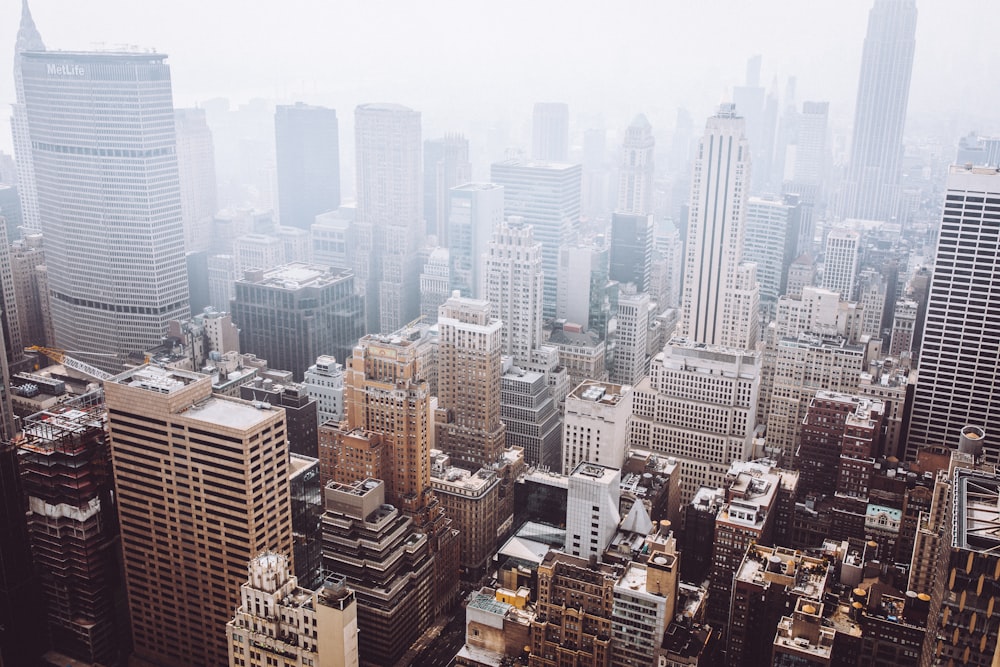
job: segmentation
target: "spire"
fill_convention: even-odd
[[[44,51],[45,47],[44,43],[34,23],[28,4],[27,0],[22,0],[22,15],[15,48],[15,56],[27,51]]]

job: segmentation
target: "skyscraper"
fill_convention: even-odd
[[[491,307],[491,316],[503,322],[502,353],[513,358],[515,363],[528,364],[535,349],[542,344],[542,268],[541,247],[534,239],[532,226],[525,224],[523,219],[514,217],[497,227],[489,244],[485,270],[486,299]]]
[[[504,220],[504,190],[502,186],[489,183],[469,183],[452,188],[448,193],[449,206],[447,243],[449,250],[451,289],[460,291],[463,297],[484,298],[485,289],[482,283],[483,259],[494,228]]]
[[[951,443],[955,435],[967,424],[991,424],[1000,419],[1000,402],[995,388],[1000,386],[1000,367],[997,363],[1000,340],[997,320],[1000,316],[1000,300],[994,292],[1000,273],[1000,220],[993,210],[1000,205],[1000,172],[995,168],[953,166],[949,176],[919,359],[919,375],[907,441],[907,459],[914,459],[918,447]],[[997,456],[995,448],[990,448],[988,456]]]
[[[654,227],[652,214],[633,214],[617,211],[612,214],[611,227],[609,278],[624,285],[631,283],[637,291],[644,292],[650,289],[654,243]]]
[[[292,555],[293,543],[289,493],[289,460],[284,411],[265,404],[214,396],[210,375],[144,366],[119,375],[105,385],[123,559],[136,658],[155,666],[226,665],[228,652],[225,627],[238,603],[250,558],[266,550]]]
[[[743,349],[753,349],[759,335],[756,265],[741,263],[744,241],[744,223],[750,172],[750,153],[744,131],[744,122],[732,104],[723,104],[716,115],[708,119],[705,134],[700,143],[694,167],[690,199],[682,303],[681,336],[694,342]]]
[[[629,214],[643,215],[652,213],[654,181],[654,156],[655,140],[652,134],[652,128],[644,114],[638,114],[627,129],[622,148],[622,155],[619,170],[619,181],[616,211]]]
[[[564,103],[535,103],[533,111],[532,138],[532,158],[541,161],[564,162],[568,161],[569,147],[569,114],[568,105]]]
[[[175,109],[175,121],[177,144],[177,156],[181,193],[181,202],[185,239],[185,247],[188,252],[209,250],[211,242],[211,230],[212,218],[218,211],[214,146],[212,133],[207,124],[205,110],[199,108]]]
[[[838,228],[830,231],[827,236],[824,255],[822,287],[839,293],[842,300],[850,301],[853,295],[860,257],[860,235],[857,231],[850,229]]]
[[[424,141],[423,169],[424,189],[424,216],[428,234],[436,234],[438,245],[449,248],[449,220],[451,201],[450,190],[471,181],[471,164],[469,160],[469,141],[460,134],[449,134],[441,138]]]
[[[574,240],[581,213],[581,188],[582,170],[580,165],[560,163],[534,162],[514,159],[492,164],[491,180],[504,187],[504,204],[506,217],[518,216],[533,227],[535,240],[541,244],[544,279],[544,296],[543,305],[545,317],[555,317],[557,297],[557,277],[560,248],[568,245]]]
[[[41,228],[45,236],[52,316],[57,346],[67,349],[88,351],[109,356],[93,357],[93,364],[115,369],[114,354],[121,362],[128,352],[149,349],[159,344],[169,321],[190,315],[170,73],[163,54],[132,52],[26,52],[21,54],[21,76],[30,137]]]
[[[797,195],[790,194],[780,198],[750,197],[746,206],[745,229],[743,255],[745,260],[754,262],[757,266],[763,322],[768,322],[774,317],[778,298],[785,293],[788,268],[797,256],[802,208]]]
[[[902,138],[906,116],[914,52],[917,12],[915,0],[876,0],[870,11],[861,64],[850,158],[841,208],[842,217],[885,220],[896,215],[899,201],[899,181],[903,151]]]
[[[299,103],[293,105],[277,106],[275,112],[275,142],[278,185],[278,208],[282,225],[308,230],[318,214],[337,209],[340,202],[339,134],[336,110]]]
[[[40,230],[38,200],[33,162],[31,139],[29,135],[27,112],[25,103],[21,65],[23,53],[29,51],[45,51],[45,46],[31,16],[27,0],[22,0],[22,14],[14,53],[14,75],[16,100],[13,105],[11,121],[14,151],[17,164],[18,193],[21,204],[23,223],[27,228],[36,231]]]
[[[453,295],[439,308],[438,323],[440,334],[438,350],[438,408],[446,412],[446,421],[437,420],[437,447],[450,454],[454,464],[472,471],[495,464],[501,455],[505,442],[505,427],[500,418],[502,322],[491,315],[490,304],[485,301],[468,299]]]
[[[419,315],[419,249],[423,242],[421,159],[421,113],[397,104],[362,104],[355,109],[357,197],[357,232],[358,243],[355,264],[358,281],[365,291],[368,331],[388,333],[399,329]]]

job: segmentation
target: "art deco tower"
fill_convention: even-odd
[[[28,51],[20,54],[20,72],[38,202],[39,225],[45,235],[52,318],[58,347],[124,357],[129,352],[149,349],[160,343],[170,321],[188,317],[189,303],[170,73],[163,54],[141,52],[52,52]],[[94,357],[94,365],[117,368],[112,356]]]
[[[652,128],[645,115],[639,114],[627,128],[622,148],[622,156],[619,173],[618,195],[616,212],[640,215],[652,214],[652,206],[655,140],[652,134]]]
[[[16,101],[13,106],[12,122],[13,145],[17,163],[18,191],[21,203],[24,226],[36,231],[40,228],[38,218],[38,204],[31,150],[31,140],[28,134],[28,124],[25,105],[21,67],[22,53],[29,51],[45,51],[45,46],[33,20],[26,0],[22,0],[22,15],[15,48],[14,67],[14,75],[16,94]]]
[[[486,256],[485,274],[486,298],[490,305],[492,317],[503,322],[502,354],[513,357],[515,364],[530,364],[532,352],[543,343],[542,320],[543,278],[542,273],[542,250],[540,244],[534,241],[533,227],[517,217],[513,217],[495,229]]]
[[[705,134],[700,143],[693,173],[686,247],[685,275],[682,302],[681,336],[693,342],[743,349],[753,349],[758,339],[759,328],[758,315],[759,296],[755,265],[742,263],[745,212],[750,176],[750,154],[743,121],[731,104],[723,104],[717,114],[708,120]]]
[[[903,153],[902,138],[906,116],[914,52],[917,12],[915,0],[876,0],[869,14],[868,27],[864,45],[856,105],[850,164],[843,194],[842,217],[885,220],[895,215],[898,209],[900,168]]]

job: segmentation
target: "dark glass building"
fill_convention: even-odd
[[[317,214],[338,209],[340,202],[339,138],[336,110],[297,103],[290,106],[277,106],[275,113],[276,161],[278,185],[278,201],[281,224],[308,230],[313,223]]]

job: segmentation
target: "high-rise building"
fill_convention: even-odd
[[[468,183],[452,188],[448,193],[449,200],[447,243],[449,251],[451,290],[460,290],[463,297],[485,298],[485,287],[482,283],[483,259],[494,230],[504,219],[504,192],[502,186],[490,183]]]
[[[275,110],[275,147],[278,187],[278,209],[282,225],[308,230],[315,221],[316,215],[337,209],[340,205],[339,127],[335,109],[309,105],[299,102],[294,105],[278,105]]]
[[[829,102],[805,101],[802,106],[802,111],[798,118],[797,124],[795,158],[792,174],[793,183],[797,185],[817,187],[822,184],[826,170],[827,156],[826,139],[827,141]],[[815,203],[816,197],[808,198],[810,192],[802,192],[801,195],[808,201]]]
[[[367,331],[389,333],[399,329],[419,315],[419,251],[424,239],[421,168],[421,117],[419,112],[397,104],[362,104],[355,109],[357,199],[355,273],[366,298]]]
[[[750,173],[750,153],[744,131],[744,122],[732,104],[723,104],[716,115],[709,118],[694,165],[688,222],[680,336],[693,342],[752,350],[759,337],[756,266],[741,262],[744,239],[744,225]]]
[[[47,269],[45,265],[45,255],[42,235],[37,232],[30,232],[10,245],[11,269],[14,280],[14,299],[16,303],[22,342],[27,346],[34,345],[48,346],[53,339],[52,326],[49,305],[49,292],[47,286]]]
[[[319,462],[317,458],[291,453],[289,457],[289,485],[290,505],[294,547],[293,553],[294,573],[305,588],[314,589],[322,584],[322,541],[321,516],[323,511],[322,486],[319,471]]]
[[[449,250],[443,247],[434,247],[427,255],[427,259],[423,266],[419,277],[420,285],[420,316],[423,322],[431,324],[437,321],[439,307],[447,300],[452,292],[451,287]]]
[[[610,381],[623,385],[635,385],[647,374],[649,365],[647,338],[649,330],[650,299],[648,294],[641,292],[619,295],[618,305],[614,363],[610,373]]]
[[[1000,275],[1000,225],[991,209],[1000,205],[1000,171],[994,167],[951,167],[948,183],[919,357],[919,377],[907,440],[907,459],[914,459],[918,447],[947,444],[962,427],[969,423],[991,424],[1000,419],[1000,405],[993,388],[1000,385],[1000,366],[995,362],[1000,342],[994,320],[1000,315],[1000,302],[990,291]]]
[[[29,134],[28,117],[23,85],[22,54],[31,51],[45,51],[45,45],[35,25],[29,9],[27,0],[22,0],[22,13],[14,53],[14,78],[16,99],[12,109],[11,125],[17,172],[17,187],[24,226],[33,231],[40,231],[38,198],[32,151],[32,140]]]
[[[288,557],[281,553],[266,552],[257,555],[248,563],[249,579],[240,586],[240,600],[233,619],[226,624],[226,635],[229,648],[228,667],[270,667],[281,656],[283,662],[320,667],[356,667],[359,663],[358,606],[353,590],[347,587],[343,577],[332,576],[315,588],[300,585],[297,577],[291,573]]]
[[[870,12],[862,56],[849,165],[842,195],[841,217],[886,220],[897,214],[900,192],[899,187],[903,153],[902,139],[907,109],[915,43],[917,12],[915,0],[875,0]]]
[[[766,323],[775,317],[778,298],[785,293],[788,269],[796,257],[802,208],[797,195],[786,195],[782,198],[750,197],[746,205],[746,223],[744,239],[743,258],[747,261],[756,263],[762,315],[762,322]]]
[[[358,648],[361,661],[366,665],[391,665],[396,663],[416,639],[430,626],[434,611],[434,572],[436,556],[431,552],[429,536],[414,525],[414,520],[387,502],[385,486],[381,481],[369,479],[348,485],[332,482],[324,488],[323,538],[324,542],[324,569],[354,591],[357,599],[357,623],[361,638]]]
[[[637,215],[647,215],[653,213],[654,169],[654,156],[655,142],[650,124],[643,114],[638,114],[626,130],[619,170],[619,179],[616,212]]]
[[[561,447],[560,412],[549,386],[545,373],[505,365],[504,373],[501,379],[501,418],[507,428],[506,444],[510,447],[523,448],[525,463],[553,470],[560,469]]]
[[[212,133],[207,123],[204,108],[175,109],[175,120],[178,172],[180,181],[181,203],[185,241],[185,248],[188,252],[209,250],[211,242],[211,220],[218,210],[214,146]]]
[[[532,136],[532,152],[531,157],[535,160],[550,162],[567,162],[569,154],[569,112],[568,105],[564,103],[535,103],[533,111]]]
[[[542,267],[544,274],[544,296],[543,305],[545,317],[554,317],[556,309],[558,264],[560,248],[571,244],[575,237],[581,214],[581,165],[554,162],[538,162],[513,159],[493,164],[491,168],[491,180],[504,187],[504,210],[508,219],[515,216],[523,218],[524,222],[533,226],[535,240],[541,244]]]
[[[639,293],[648,291],[650,287],[654,242],[654,233],[653,216],[649,214],[628,214],[616,211],[612,213],[609,268],[609,277],[623,285],[631,283]]]
[[[317,356],[315,364],[307,369],[304,375],[304,383],[307,393],[317,402],[318,416],[317,420],[320,425],[330,421],[338,423],[344,418],[344,373],[343,366],[336,361],[336,357],[324,354]]]
[[[28,524],[35,570],[40,580],[46,609],[46,625],[52,649],[65,657],[87,663],[121,664],[124,659],[120,639],[122,632],[116,610],[116,599],[121,589],[117,555],[118,539],[110,455],[104,418],[105,407],[98,395],[91,394],[71,405],[58,406],[27,418],[19,451],[23,488],[29,504]]]
[[[289,463],[284,411],[263,404],[212,395],[211,376],[144,365],[105,382],[111,449],[135,657],[155,666],[218,665],[227,663],[228,649],[225,628],[238,604],[240,585],[245,581],[247,564],[255,555],[268,550],[291,555],[293,547],[289,494]]]
[[[533,227],[520,218],[514,217],[495,228],[485,261],[485,300],[490,303],[492,317],[503,322],[503,354],[512,357],[517,364],[529,364],[532,352],[542,344],[543,265],[541,244],[535,241]]]
[[[248,271],[243,280],[237,281],[231,308],[232,319],[240,327],[241,349],[267,360],[270,366],[291,371],[297,381],[301,381],[304,373],[320,354],[332,354],[338,358],[347,358],[353,346],[363,332],[363,302],[356,292],[354,277],[349,269],[336,270],[300,263],[292,263],[266,271]]]
[[[585,461],[577,465],[568,475],[568,486],[566,520],[566,553],[587,560],[595,557],[599,561],[617,531],[621,517],[619,513],[619,502],[621,491],[621,468],[603,466]]]
[[[92,364],[114,370],[129,352],[147,350],[159,344],[170,320],[185,318],[190,312],[184,248],[184,237],[170,73],[163,54],[132,52],[23,52],[22,53],[20,66],[38,199],[38,215],[45,240],[55,342],[60,348],[93,352]]]
[[[437,362],[438,374],[438,417],[435,421],[437,447],[448,453],[455,465],[473,471],[496,464],[504,448],[506,428],[500,418],[502,322],[491,315],[489,302],[461,297],[455,294],[440,307],[438,317],[439,337]]]
[[[286,414],[286,426],[289,451],[296,455],[316,458],[318,453],[317,444],[318,409],[317,404],[308,393],[303,384],[286,381],[281,384],[267,378],[257,376],[239,387],[238,397],[244,400],[260,402],[284,409]],[[302,577],[303,583],[308,583],[308,579]]]
[[[441,138],[424,140],[423,165],[423,211],[428,235],[436,235],[438,246],[450,247],[449,226],[451,199],[450,190],[471,181],[471,164],[469,160],[469,141],[460,134],[449,134]]]
[[[631,387],[592,380],[587,380],[578,385],[566,399],[563,428],[563,443],[562,472],[568,475],[581,463],[588,462],[612,468],[623,468],[627,451],[628,422],[632,412],[633,391]]]
[[[857,276],[860,257],[860,235],[856,230],[841,228],[835,228],[828,233],[824,253],[822,287],[829,290],[837,292],[843,300],[851,300],[854,292],[854,286]]]
[[[20,327],[21,319],[17,302],[18,285],[13,272],[12,250],[9,240],[9,230],[4,217],[0,215],[0,264],[0,325],[2,325],[4,346],[3,352],[9,365],[15,369],[24,358],[24,342]]]

